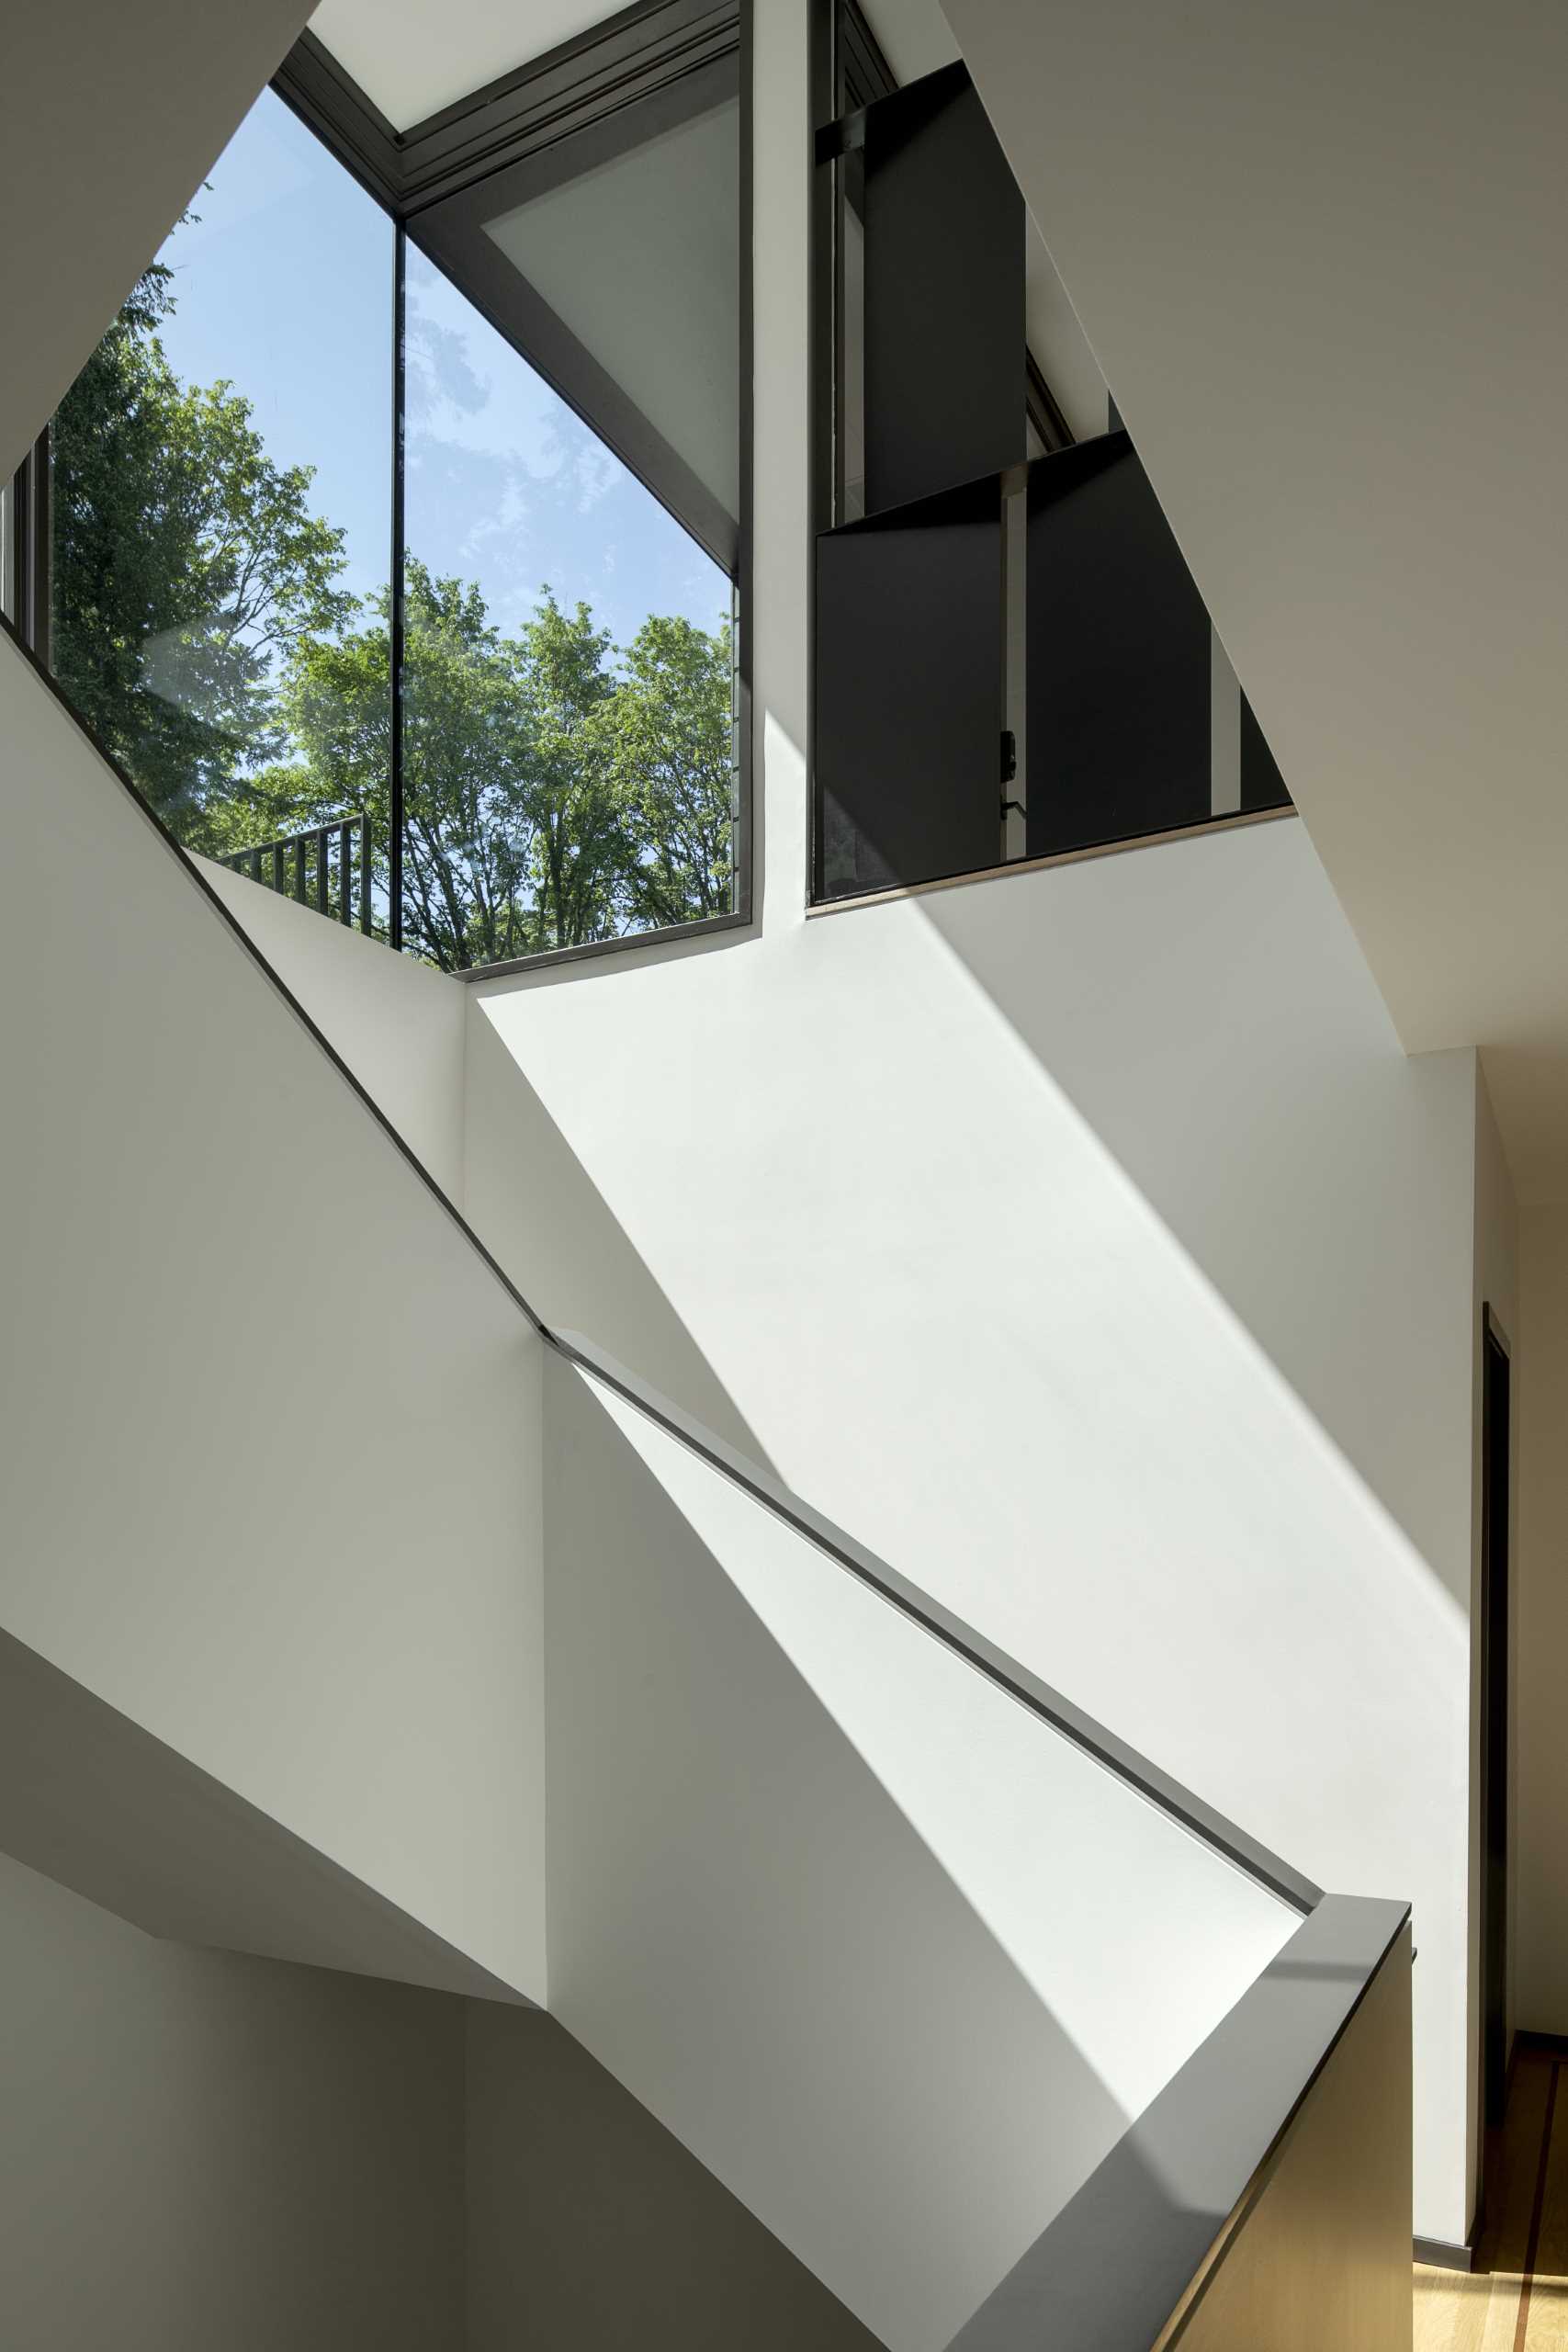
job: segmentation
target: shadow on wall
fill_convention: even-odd
[[[766,1452],[513,1055],[499,1037],[479,999],[471,997],[468,1008],[465,1169],[467,1217],[547,1326],[581,1331],[619,1361],[644,1371],[713,1430],[766,1469],[773,1467]]]
[[[590,2344],[605,2352],[876,2352],[877,2341],[774,2236],[551,2018],[473,2001],[467,2006],[468,2352],[513,2352],[521,2340],[549,2346]]]
[[[497,1978],[417,1918],[0,1629],[0,1850],[152,1936],[506,2001],[526,2001],[528,1995]]]
[[[1468,1052],[1407,1058],[1299,822],[1282,821],[1245,831],[1160,845],[1021,881],[1029,902],[998,910],[990,889],[953,889],[920,900],[923,914],[1455,1597],[1469,1609],[1469,1361],[1454,1344],[1455,1317],[1468,1315],[1472,1075]],[[1452,1395],[1431,1389],[1451,1369]]]
[[[921,1838],[842,1726],[581,1377],[557,1362],[547,1380],[549,1947],[552,2011],[877,2335],[913,2352],[936,2352],[1122,2133],[1125,2111]]]

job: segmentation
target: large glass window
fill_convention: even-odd
[[[694,61],[636,55],[638,28],[607,23],[601,105],[585,63],[572,127],[536,136],[524,68],[499,132],[493,90],[479,98],[492,169],[446,168],[449,116],[407,134],[367,190],[279,95],[264,94],[130,297],[6,498],[0,597],[81,714],[182,843],[455,971],[731,916],[740,909],[737,630],[741,535],[739,18],[713,23]]]
[[[247,855],[264,875],[334,912],[362,917],[370,797],[361,773],[334,756],[347,728],[359,726],[386,744],[389,702],[384,599],[391,546],[391,350],[394,231],[385,215],[273,94],[259,100],[62,403],[49,435],[51,661],[63,691],[186,846],[216,856]]]
[[[724,915],[734,910],[737,810],[732,607],[739,540],[739,185],[738,59],[733,51],[418,212],[412,220],[405,292],[406,527],[403,779],[405,935],[435,962],[458,967],[585,944]]]

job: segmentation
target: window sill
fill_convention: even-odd
[[[616,956],[631,956],[647,948],[666,950],[684,944],[702,944],[718,934],[754,929],[752,916],[741,911],[599,941],[545,951],[481,967],[467,967],[450,976],[473,986],[497,979],[544,973],[576,963]]]
[[[1208,819],[1199,823],[998,865],[915,883],[808,902],[806,911],[808,919],[902,900],[942,890],[1047,870],[1121,854],[1242,829],[1299,815],[1293,804],[1280,807]]]

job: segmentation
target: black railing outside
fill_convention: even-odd
[[[277,838],[222,856],[220,864],[350,926],[355,922],[355,900],[358,928],[368,936],[372,930],[373,873],[369,816],[360,810],[290,835]]]

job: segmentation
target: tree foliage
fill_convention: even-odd
[[[221,855],[355,811],[369,814],[383,899],[391,834],[391,597],[387,590],[358,599],[344,588],[344,535],[311,510],[312,469],[275,464],[233,385],[182,386],[157,332],[173,306],[168,268],[156,263],[144,276],[58,411],[53,428],[53,652],[57,674],[77,707],[187,845]],[[411,552],[403,581],[403,935],[410,949],[446,969],[475,966],[724,911],[731,890],[730,646],[728,624],[711,637],[684,618],[649,617],[622,654],[583,603],[565,609],[547,587],[514,637],[498,630],[476,582],[437,576]]]
[[[152,266],[62,402],[51,427],[53,659],[62,684],[108,749],[123,761],[151,799],[194,845],[207,846],[206,810],[235,795],[246,765],[280,747],[272,685],[275,655],[300,637],[341,627],[352,602],[333,585],[343,561],[343,534],[309,511],[310,468],[276,468],[252,424],[252,405],[228,383],[187,389],[174,376],[155,329],[172,306],[167,267]]]

